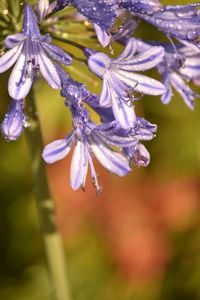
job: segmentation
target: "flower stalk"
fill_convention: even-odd
[[[36,106],[33,88],[32,89],[27,97],[27,113],[31,126],[26,131],[26,136],[31,156],[33,177],[33,187],[37,205],[40,221],[41,230],[48,267],[52,298],[54,300],[70,300],[70,296],[66,273],[64,251],[60,235],[58,231],[56,219],[54,203],[51,197],[46,174],[45,165],[41,157],[41,150],[43,146],[41,130],[38,116]]]

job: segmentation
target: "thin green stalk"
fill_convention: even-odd
[[[78,43],[67,39],[65,39],[56,35],[56,34],[51,33],[51,36],[55,39],[64,43],[68,44],[77,48],[78,48],[83,51],[85,48],[85,47]]]
[[[30,152],[32,165],[33,177],[33,186],[38,209],[40,219],[41,229],[47,261],[51,287],[52,299],[57,300],[70,300],[69,290],[66,273],[64,253],[61,239],[57,228],[54,204],[50,194],[46,173],[45,165],[41,157],[41,151],[43,148],[42,136],[35,102],[33,88],[27,97],[27,112],[31,126],[26,130],[27,132],[26,136]]]

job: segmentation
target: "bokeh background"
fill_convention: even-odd
[[[173,101],[167,106],[161,104],[159,97],[145,97],[136,103],[136,109],[139,115],[158,125],[157,137],[146,145],[151,154],[151,164],[143,170],[133,166],[133,172],[123,179],[107,172],[97,163],[95,164],[104,192],[97,198],[89,174],[85,191],[72,191],[69,184],[69,172],[71,156],[48,167],[48,175],[53,196],[55,200],[59,227],[64,242],[68,274],[73,300],[200,300],[200,123],[200,108],[199,99],[196,99],[196,107],[193,112],[188,109],[178,95],[174,93]],[[31,164],[24,134],[18,141],[9,143],[0,138],[0,300],[49,300],[49,287],[39,223],[35,202],[32,191]],[[63,100],[57,91],[52,90],[43,80],[37,80],[35,87],[39,112],[45,144],[62,137],[71,130],[71,116],[63,104]],[[99,92],[101,88],[100,82],[87,69],[82,63],[75,61],[72,67],[66,69],[74,78],[88,85],[89,89],[94,92]],[[10,100],[6,88],[9,72],[0,76],[0,88],[1,102],[0,119],[2,120]],[[164,36],[149,25],[141,24],[135,35],[148,39],[165,40]],[[59,45],[80,57],[80,52],[61,43]],[[114,46],[115,55],[121,51],[121,46]],[[150,71],[151,76],[159,78],[157,73]],[[179,0],[170,2],[172,4],[180,4]],[[161,1],[166,5],[170,1]],[[98,116],[92,115],[96,121]],[[185,4],[189,1],[181,1]]]

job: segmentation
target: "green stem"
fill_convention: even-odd
[[[33,186],[38,209],[40,219],[41,229],[47,261],[49,272],[50,282],[52,290],[52,299],[57,300],[70,300],[69,291],[66,276],[64,252],[60,236],[57,227],[55,214],[54,203],[50,195],[46,174],[45,165],[41,157],[41,151],[43,148],[42,136],[35,102],[33,88],[27,98],[27,112],[31,126],[26,130],[27,132],[26,136],[31,156],[33,176]]]
[[[83,51],[85,48],[85,47],[78,43],[67,39],[61,38],[63,37],[58,37],[58,36],[52,33],[51,32],[51,36],[55,39],[62,42],[73,46],[77,48],[78,48]]]

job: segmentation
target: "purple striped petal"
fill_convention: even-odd
[[[122,147],[130,147],[136,144],[138,140],[137,138],[133,137],[126,137],[114,135],[109,135],[109,131],[108,133],[104,133],[106,132],[96,130],[95,133],[98,138],[102,140],[103,140],[103,142],[115,147],[121,148]]]
[[[52,57],[53,59],[62,64],[66,66],[71,65],[72,63],[72,59],[69,54],[65,52],[65,51],[58,47],[49,43],[42,43],[43,48],[44,48],[48,55]]]
[[[95,155],[104,168],[113,173],[121,177],[125,175],[131,171],[128,160],[124,157],[124,156],[108,147],[106,144],[102,143],[99,146],[99,141],[95,136],[91,137],[91,135],[89,138],[92,151]]]
[[[102,89],[99,101],[100,106],[105,107],[107,107],[111,105],[111,94],[108,82],[106,79],[103,79],[102,85]]]
[[[24,34],[22,33],[18,33],[16,34],[15,34],[7,36],[4,42],[5,47],[10,49],[16,46],[25,39],[28,37]]]
[[[21,44],[8,51],[5,54],[0,57],[0,73],[2,73],[9,69],[16,61],[18,58],[22,50],[23,44]]]
[[[73,135],[69,135],[71,136],[68,136],[64,139],[62,139],[54,141],[46,146],[43,151],[42,156],[45,161],[50,164],[60,160],[67,156],[71,149],[71,148],[73,141]]]
[[[163,94],[166,90],[165,86],[160,82],[147,76],[135,73],[128,72],[120,70],[115,73],[117,75],[118,79],[122,81],[126,84],[131,88],[131,86],[135,90],[141,93],[151,95],[158,95]]]
[[[36,17],[31,6],[30,5],[26,5],[24,11],[24,16],[23,29],[23,33],[24,33],[29,36],[33,38],[39,38],[41,36],[37,22]]]
[[[107,55],[104,53],[99,52],[92,54],[88,59],[88,65],[91,71],[99,77],[102,78],[105,73],[108,69],[110,65],[111,60],[108,55]]]
[[[21,53],[13,69],[9,78],[8,87],[8,91],[11,98],[18,100],[22,99],[26,97],[32,85],[33,79],[34,76],[30,76],[26,74],[27,65],[26,56],[25,57],[24,53]]]
[[[170,82],[174,88],[180,95],[184,101],[187,106],[191,109],[194,109],[194,101],[195,95],[193,91],[190,88],[178,74],[174,73],[169,75],[170,77]]]
[[[192,80],[200,78],[200,54],[198,54],[198,55],[187,57],[184,63],[184,65],[183,67],[179,69],[179,73],[184,76]]]
[[[86,177],[88,169],[88,160],[85,147],[87,146],[81,141],[77,141],[72,158],[71,166],[70,171],[70,183],[73,190],[77,190],[78,188],[86,186],[85,185]]]
[[[163,47],[159,46],[158,47],[154,46],[156,47],[151,47],[147,50],[140,54],[139,55],[130,57],[128,60],[124,61],[118,61],[118,59],[112,61],[112,64],[116,65],[120,70],[135,71],[144,71],[150,69],[154,67],[161,62],[165,53],[165,51]]]
[[[133,56],[137,48],[137,42],[136,40],[131,38],[128,42],[122,53],[119,55],[117,59],[113,59],[112,61],[123,62],[130,60]]]
[[[113,113],[115,117],[115,118],[119,123],[123,129],[129,129],[133,126],[136,119],[136,118],[133,105],[127,98],[127,101],[123,99],[119,99],[118,95],[114,92],[113,91],[111,100]]]
[[[98,25],[94,23],[93,24],[97,37],[98,40],[103,47],[105,47],[109,45],[111,43],[112,35],[107,33],[105,29],[102,28]]]
[[[44,51],[41,45],[38,45],[39,49],[38,58],[38,60],[40,71],[42,75],[51,87],[55,89],[60,89],[61,85],[61,82],[56,68],[54,64],[48,57]]]
[[[168,104],[171,100],[173,95],[172,90],[172,89],[169,83],[169,79],[165,79],[164,82],[164,84],[166,88],[166,92],[162,94],[161,98],[161,102],[164,104]]]

